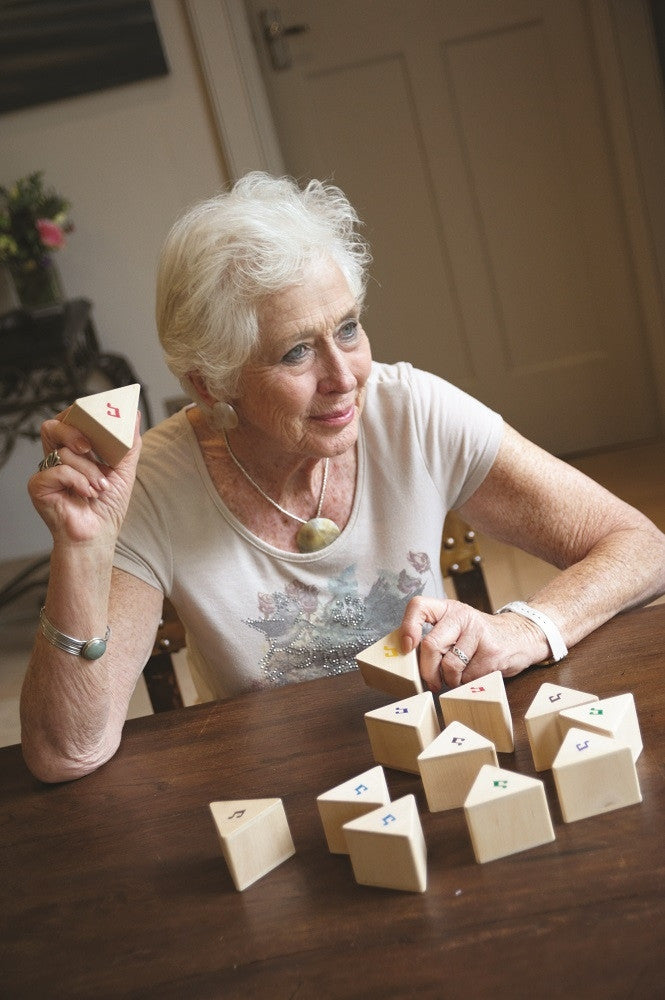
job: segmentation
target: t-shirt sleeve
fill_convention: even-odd
[[[501,415],[467,393],[437,376],[408,367],[413,410],[418,439],[423,450],[423,457],[437,488],[441,493],[446,509],[454,509],[464,504],[483,482],[495,461],[503,434],[503,421]]]
[[[117,542],[114,558],[114,566],[135,576],[168,595],[171,589],[172,575],[171,547],[168,542],[168,532],[142,481],[136,478],[127,515]]]

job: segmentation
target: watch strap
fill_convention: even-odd
[[[568,650],[559,630],[551,618],[541,611],[535,609],[522,601],[515,601],[507,604],[498,610],[497,614],[512,612],[530,620],[539,626],[546,638],[549,645],[552,657],[547,663],[558,662],[568,655]]]
[[[104,638],[94,637],[88,640],[80,640],[58,630],[50,621],[46,615],[45,607],[41,607],[39,616],[41,631],[47,641],[57,648],[65,652],[76,655],[88,660],[94,660],[99,658],[106,652],[107,644],[110,634],[110,626],[107,626]]]

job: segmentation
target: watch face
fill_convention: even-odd
[[[80,654],[83,658],[90,660],[95,660],[101,657],[106,652],[107,643],[105,639],[99,638],[94,638],[85,643]]]

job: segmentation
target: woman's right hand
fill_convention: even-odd
[[[62,464],[38,472],[30,478],[27,488],[33,504],[51,532],[55,542],[85,543],[102,541],[114,544],[125,517],[134,482],[141,445],[139,412],[137,418],[132,448],[115,468],[99,464],[94,458],[90,442],[81,432],[62,421],[63,413],[56,418],[47,420],[41,426],[41,437],[45,456],[56,449]]]

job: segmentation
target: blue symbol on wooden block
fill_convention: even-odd
[[[395,710],[395,714],[408,714],[409,710],[407,707],[402,706],[398,706]]]
[[[549,701],[552,703],[557,701],[561,699],[562,695],[560,691],[555,694],[553,694],[549,696]]]
[[[460,745],[464,743],[466,739],[465,737],[457,736],[456,736],[452,738],[451,743],[456,745]]]
[[[396,822],[396,817],[392,814],[387,814],[382,817],[382,823],[384,827],[388,825],[393,822]]]
[[[360,795],[364,792],[368,791],[368,787],[364,784],[359,784],[354,790],[356,794],[356,795]]]
[[[583,743],[577,743],[576,745],[576,749],[581,752],[582,751],[588,749],[589,745],[589,741],[587,740]]]

